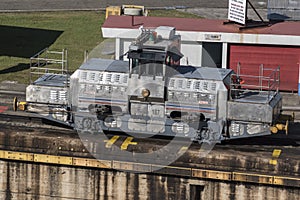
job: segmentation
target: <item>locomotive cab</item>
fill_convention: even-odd
[[[153,134],[162,133],[166,134],[170,131],[166,131],[167,118],[165,114],[165,106],[167,90],[166,84],[167,80],[167,75],[170,71],[170,66],[175,64],[176,61],[178,64],[182,55],[179,50],[180,46],[180,36],[175,34],[175,29],[172,27],[159,27],[154,30],[143,30],[140,36],[130,45],[128,55],[129,62],[128,99],[128,105],[130,117],[128,121],[128,127],[129,131],[138,131]]]

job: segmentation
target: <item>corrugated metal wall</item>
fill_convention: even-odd
[[[292,47],[269,46],[237,45],[230,45],[230,50],[229,64],[230,68],[236,71],[238,62],[240,62],[241,68],[241,74],[259,75],[259,67],[262,63],[265,68],[275,68],[280,65],[280,90],[291,91],[298,91],[298,77],[300,57],[300,47],[296,48]]]
[[[268,0],[268,19],[273,20],[300,20],[300,1],[298,0]]]

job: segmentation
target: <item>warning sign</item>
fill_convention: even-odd
[[[247,8],[247,0],[229,0],[228,17],[228,18],[230,21],[234,21],[241,24],[245,25],[246,16]]]

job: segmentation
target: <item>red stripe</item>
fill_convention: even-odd
[[[0,113],[5,112],[7,109],[8,111],[8,106],[0,106]]]
[[[168,110],[183,111],[191,111],[195,112],[208,113],[215,113],[215,111],[203,110],[195,110],[191,109],[177,108],[165,108]]]
[[[118,105],[123,106],[127,104],[114,103],[110,102],[105,102],[95,101],[91,101],[79,100],[79,102],[92,103],[96,104],[97,102],[97,104],[108,105]]]

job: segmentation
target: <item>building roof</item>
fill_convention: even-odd
[[[159,17],[133,16],[109,16],[107,20],[103,23],[103,28],[115,28],[132,29],[136,29],[142,26],[146,28],[151,28],[161,26],[172,26],[176,28],[176,30],[181,31],[209,32],[239,33],[267,34],[284,35],[291,35],[300,36],[300,22],[292,21],[288,21],[277,23],[267,27],[262,27],[239,30],[240,25],[234,24],[229,24],[225,25],[222,23],[227,20],[209,19],[203,19],[181,18]]]

